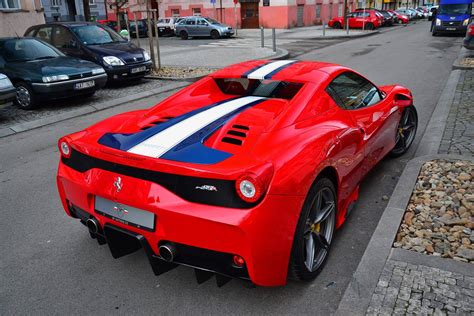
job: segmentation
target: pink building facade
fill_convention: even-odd
[[[162,0],[159,5],[160,17],[185,16],[199,15],[210,17],[237,28],[257,28],[262,26],[266,28],[289,28],[321,24],[328,21],[330,18],[343,15],[344,0],[240,0],[236,3],[231,0],[216,0],[215,4],[205,0]],[[356,10],[357,4],[356,0],[348,0],[348,11]]]

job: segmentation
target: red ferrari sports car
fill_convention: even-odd
[[[417,129],[417,116],[411,92],[406,88],[396,85],[378,87],[350,68],[328,63],[283,60],[279,61],[249,61],[224,68],[194,83],[149,109],[119,114],[79,132],[62,137],[58,143],[61,156],[57,177],[57,183],[62,204],[67,214],[78,219],[88,227],[91,236],[101,244],[107,243],[113,256],[117,258],[143,248],[156,275],[161,274],[181,264],[195,269],[198,282],[203,282],[215,275],[219,287],[232,278],[247,279],[259,286],[283,286],[289,277],[300,280],[313,280],[324,266],[336,228],[341,226],[357,199],[361,180],[374,165],[387,155],[397,156],[406,152],[412,143]]]

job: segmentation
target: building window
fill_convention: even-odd
[[[323,5],[319,4],[316,4],[316,18],[319,18],[317,19],[321,18],[321,6]]]
[[[171,9],[171,13],[172,17],[179,17],[180,15],[179,9]]]
[[[56,7],[60,7],[62,4],[62,0],[51,0],[51,6]]]
[[[329,5],[329,19],[332,19],[333,15],[333,5],[331,2]]]
[[[344,4],[343,3],[339,3],[338,8],[338,16],[341,17],[343,16],[343,8]]]
[[[201,8],[194,8],[192,9],[193,15],[194,16],[201,16]]]
[[[19,0],[0,0],[0,9],[21,9],[20,3]]]
[[[89,4],[91,5],[95,5],[95,0],[89,0]]]

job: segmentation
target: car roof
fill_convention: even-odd
[[[354,71],[350,69],[336,64],[316,61],[294,61],[294,62],[278,70],[270,79],[274,80],[296,82],[301,82],[303,83],[310,82],[318,84],[326,80],[328,76],[345,70],[348,71]],[[226,67],[213,73],[210,76],[214,78],[245,78],[245,75],[265,65],[276,61],[262,60],[255,60],[253,61],[248,61]]]
[[[49,25],[61,25],[66,27],[75,26],[95,25],[101,25],[100,23],[94,22],[77,21],[73,21],[71,22],[50,22],[43,24],[33,26],[35,27],[39,27]]]

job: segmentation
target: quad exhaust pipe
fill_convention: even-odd
[[[165,243],[159,247],[159,254],[162,259],[167,262],[173,262],[177,254],[177,252],[176,248],[173,244],[169,243]]]

